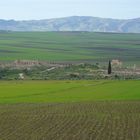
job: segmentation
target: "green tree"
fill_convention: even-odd
[[[109,60],[108,70],[108,74],[111,74],[112,72],[111,61]]]

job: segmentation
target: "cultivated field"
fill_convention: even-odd
[[[140,81],[107,81],[102,81],[18,81],[0,82],[0,140],[139,140],[140,138]]]
[[[10,60],[25,59],[30,60],[35,59],[33,60],[62,61],[76,61],[80,62],[78,61],[84,62],[82,61],[95,62],[108,62],[109,59],[118,59],[122,61],[127,64],[135,64],[140,65],[140,61],[139,63],[140,57],[140,34],[122,34],[104,33],[100,33],[78,32],[1,32],[0,35],[0,60]]]
[[[129,81],[111,81],[107,80],[93,81],[84,81],[81,80],[77,81],[14,81],[10,81],[0,82],[0,103],[41,103],[45,102],[50,103],[71,102],[89,101],[93,101],[116,100],[140,100],[140,82],[139,80]]]
[[[36,104],[28,104],[6,105],[0,105],[0,139],[3,140],[140,140],[140,101],[101,101],[99,102],[68,103]]]

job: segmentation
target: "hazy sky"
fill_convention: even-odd
[[[18,20],[31,19],[43,19],[60,17],[73,16],[89,16],[115,18],[123,19],[140,17],[140,0],[0,0],[0,19],[14,19]]]

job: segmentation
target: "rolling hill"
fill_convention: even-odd
[[[100,32],[110,32],[129,33],[140,33],[140,18],[134,19],[123,20],[113,19],[101,18],[95,17],[81,16],[71,16],[73,17],[58,18],[54,19],[36,20],[26,20],[22,21],[8,20],[0,20],[0,30],[20,31],[81,31]]]

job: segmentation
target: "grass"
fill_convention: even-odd
[[[128,64],[135,64],[133,63],[140,65],[139,61],[140,57],[138,56],[140,56],[139,51],[140,53],[140,34],[123,34],[101,33],[78,32],[77,32],[11,32],[7,33],[0,33],[0,59],[1,61],[5,60],[12,61],[10,60],[23,59],[33,59],[53,61],[83,61],[105,62],[109,60],[107,59],[120,59],[124,62]]]
[[[0,82],[0,103],[45,103],[72,102],[90,101],[119,100],[140,100],[140,81],[138,80],[136,81],[18,81],[12,82],[14,81],[4,82]]]

